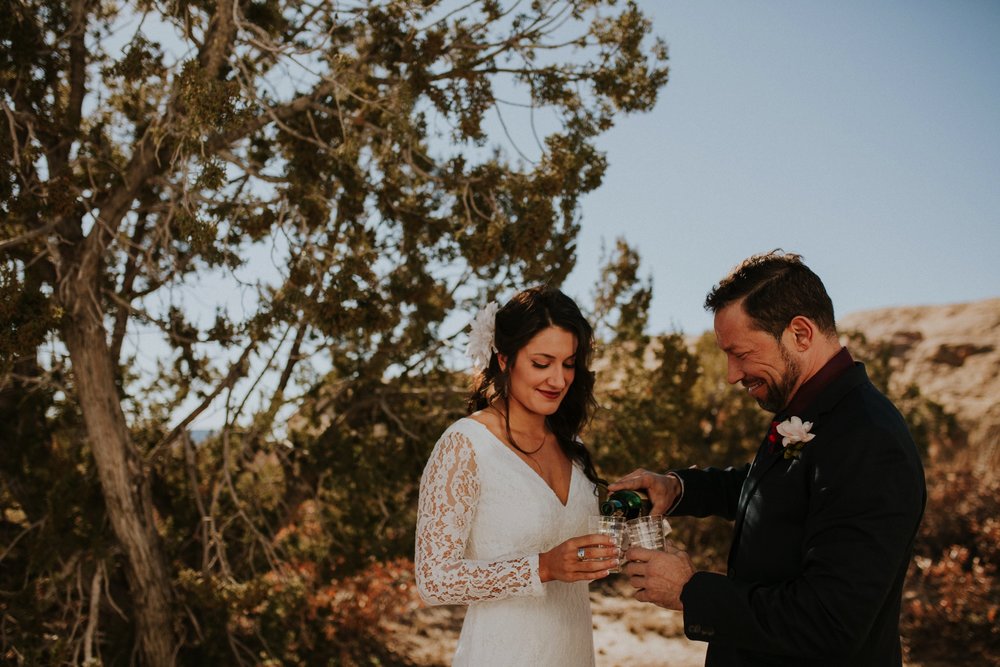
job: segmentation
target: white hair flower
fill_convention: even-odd
[[[496,351],[495,342],[495,322],[496,314],[499,308],[499,303],[491,302],[477,312],[471,324],[467,353],[473,364],[473,369],[477,372],[484,368],[488,365],[492,353]]]

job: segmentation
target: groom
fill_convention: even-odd
[[[609,487],[613,490],[647,488],[655,513],[696,516],[720,515],[735,521],[727,573],[695,571],[687,554],[670,546],[666,552],[630,548],[626,569],[638,599],[683,612],[687,637],[709,642],[706,665],[901,665],[899,618],[904,578],[926,499],[924,473],[913,441],[897,409],[870,383],[865,370],[838,341],[832,304],[820,279],[796,255],[774,252],[747,259],[709,293],[705,307],[713,312],[717,343],[728,359],[728,382],[741,385],[766,410],[777,414],[752,463],[741,467],[674,470],[662,475],[639,469]]]

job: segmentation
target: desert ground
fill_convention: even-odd
[[[597,667],[703,667],[707,644],[688,640],[683,634],[681,614],[634,600],[631,596],[631,588],[621,579],[593,588],[591,594]],[[461,606],[427,607],[423,605],[398,622],[387,624],[390,646],[420,667],[445,667],[449,664],[456,645],[465,609]],[[906,661],[903,667],[949,667],[966,663],[959,660],[953,663],[941,662],[922,663]]]
[[[689,641],[683,634],[680,614],[631,599],[631,589],[622,581],[616,580],[593,588],[591,595],[594,623],[594,639],[598,667],[701,667],[704,663],[706,644]],[[420,607],[399,622],[388,625],[393,648],[423,667],[436,667],[448,665],[456,644],[464,615],[464,606],[442,606],[438,607]]]

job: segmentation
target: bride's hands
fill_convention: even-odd
[[[610,536],[594,534],[571,538],[548,551],[539,554],[539,574],[542,582],[556,580],[565,582],[588,581],[606,577],[609,573],[609,569],[618,566],[618,549],[614,544]],[[578,557],[582,548],[583,560]]]
[[[626,489],[633,490],[645,490],[652,505],[650,515],[665,514],[672,508],[682,491],[680,479],[672,473],[659,474],[640,468],[608,486],[610,492]]]

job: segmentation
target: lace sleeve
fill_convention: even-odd
[[[542,595],[543,590],[538,571],[538,554],[496,561],[474,561],[465,558],[466,545],[480,490],[476,461],[472,444],[464,434],[453,432],[445,435],[436,445],[421,479],[416,534],[415,565],[416,581],[421,597],[430,604],[460,604],[518,596]]]

